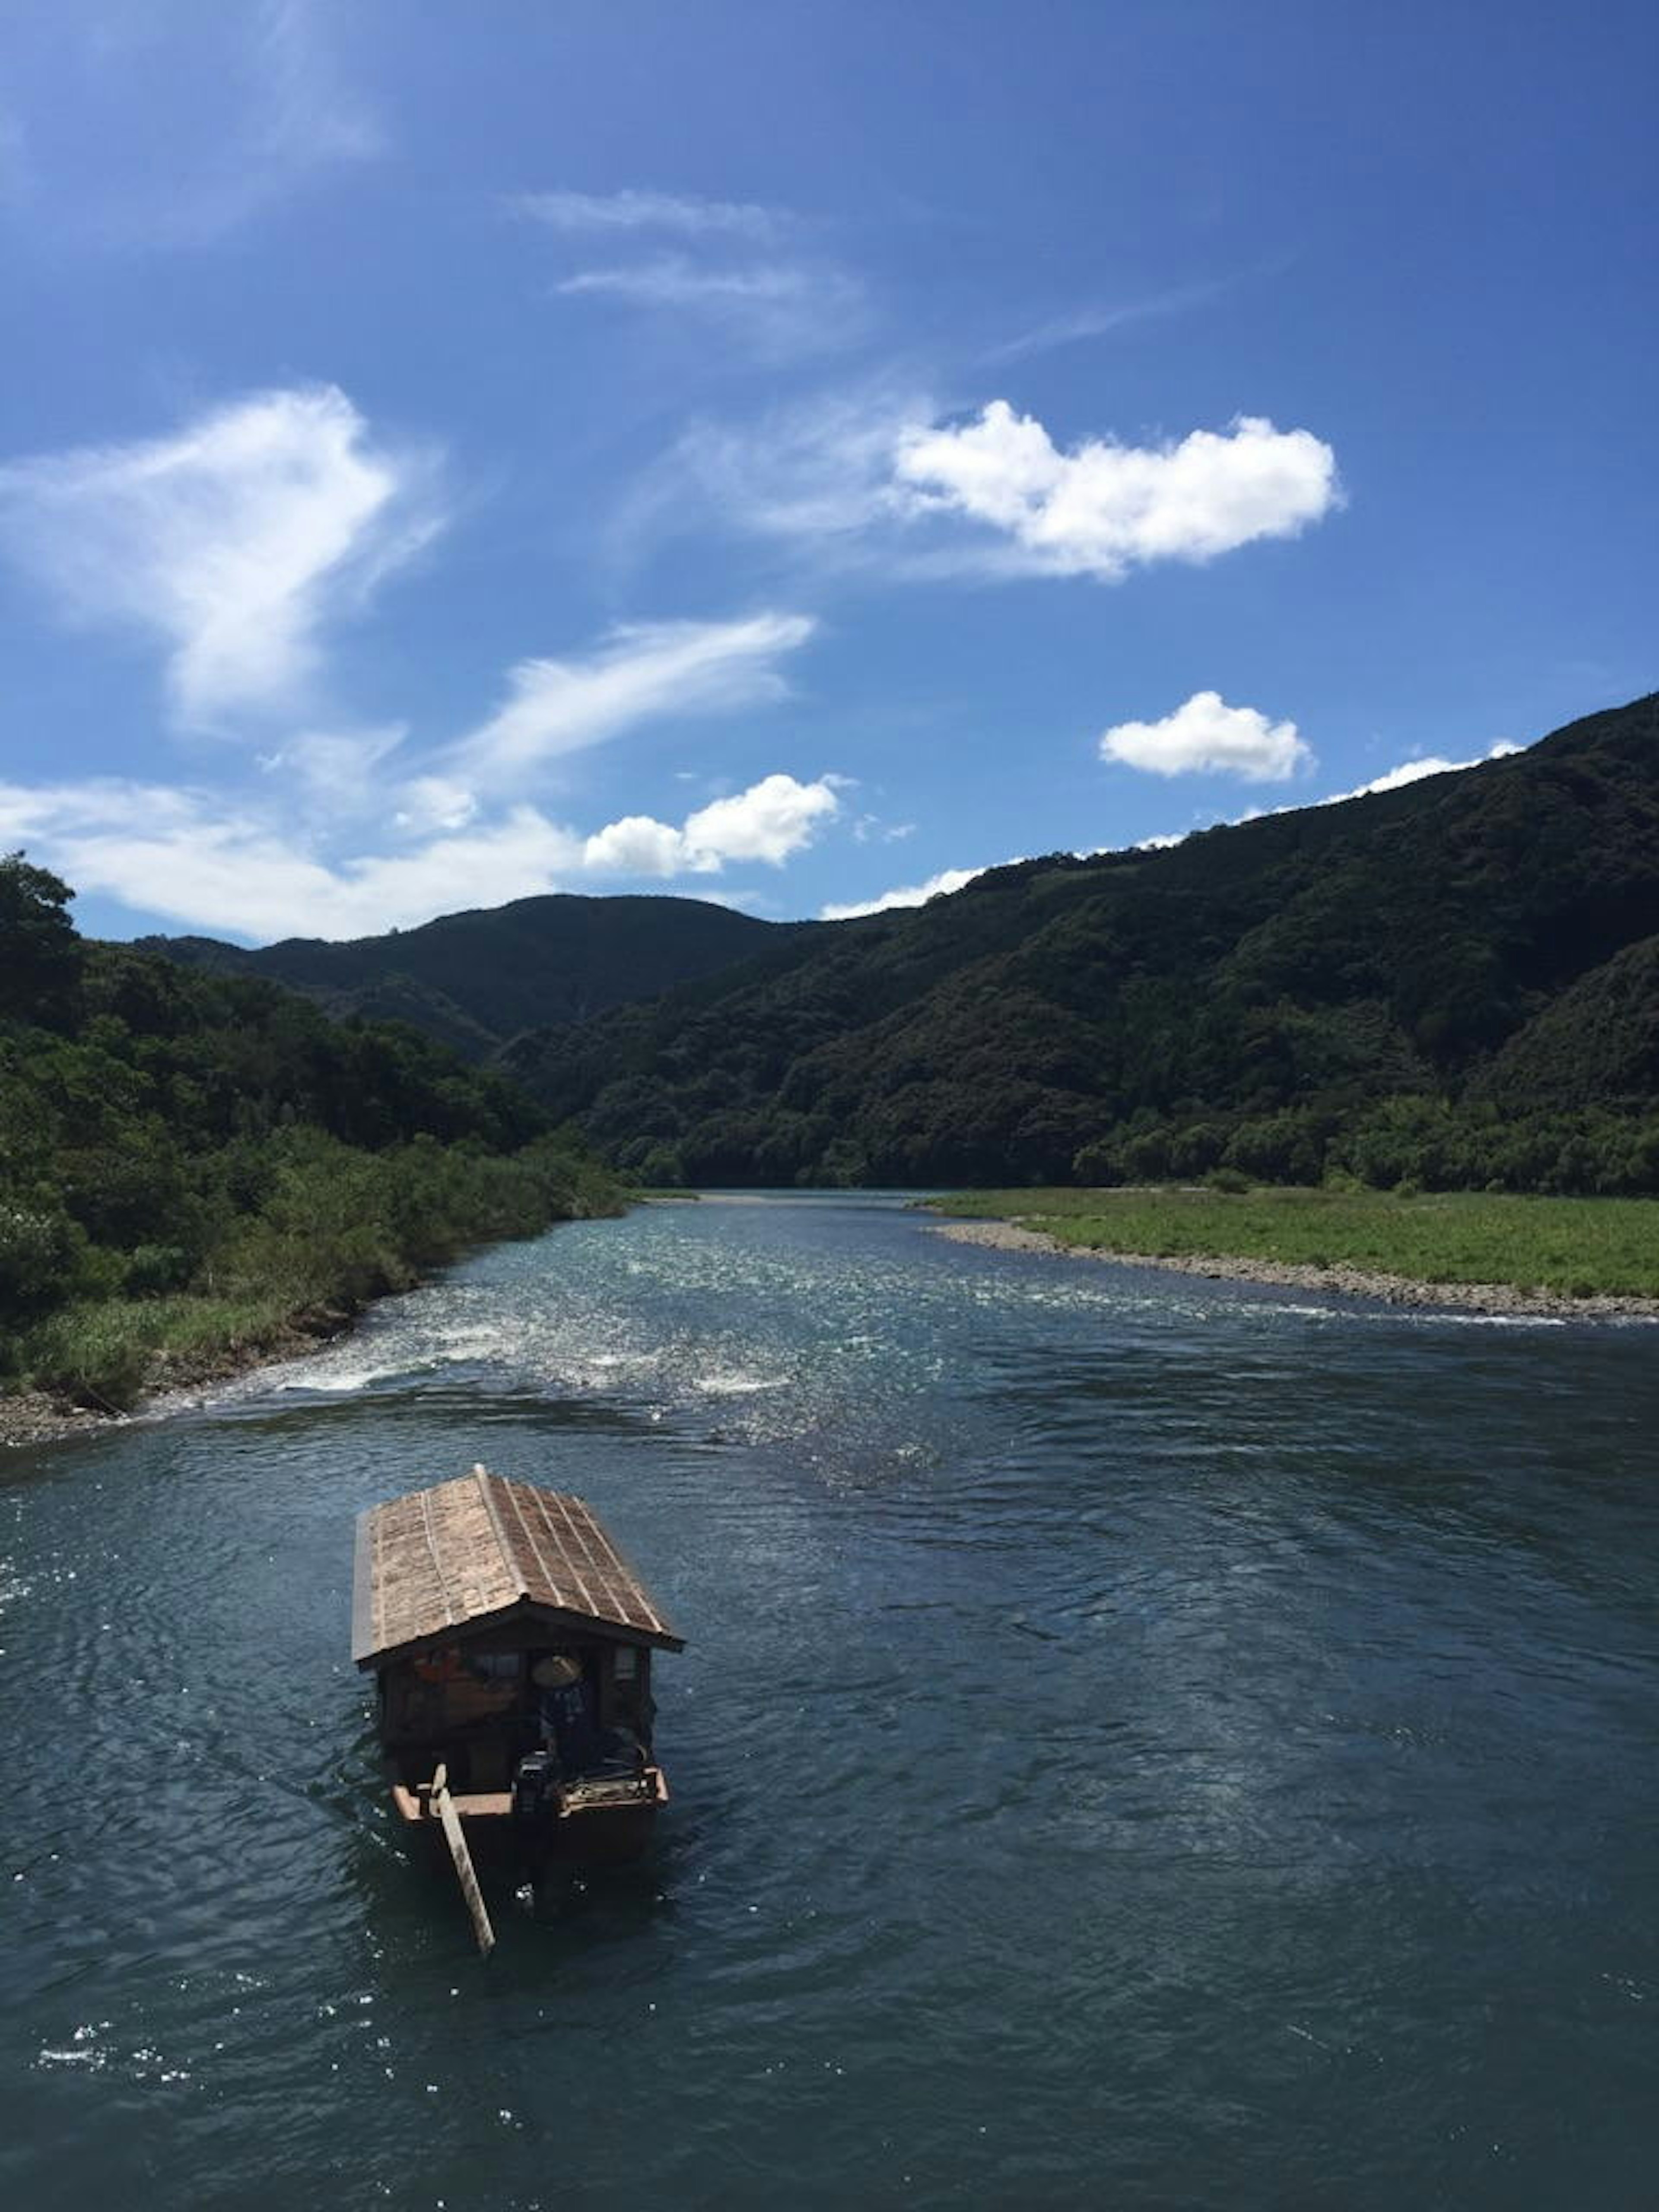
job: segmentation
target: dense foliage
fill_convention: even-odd
[[[331,1014],[410,1022],[471,1059],[482,1059],[527,1028],[586,1019],[618,1003],[654,997],[678,982],[720,969],[817,930],[818,925],[770,923],[702,902],[670,897],[549,895],[442,917],[410,930],[343,943],[294,939],[254,951],[198,938],[142,939],[140,948],[213,973],[259,976],[306,993]]]
[[[792,943],[770,962],[518,1042],[505,1060],[559,1116],[575,1115],[607,1156],[658,1181],[766,1183],[1021,1184],[1198,1176],[1219,1168],[1288,1183],[1344,1173],[1367,1183],[1589,1193],[1659,1189],[1659,698],[1575,723],[1523,754],[1383,793],[1206,832],[1169,850],[1022,862],[915,912],[882,914]]]
[[[129,1398],[157,1352],[199,1352],[240,1334],[271,1334],[297,1316],[341,1314],[477,1237],[529,1231],[553,1218],[611,1206],[615,1187],[571,1138],[553,1136],[547,1115],[502,1078],[472,1069],[414,1030],[330,1022],[313,1004],[268,983],[187,972],[130,948],[82,943],[68,920],[66,887],[15,855],[0,865],[0,1375],[99,1397]]]

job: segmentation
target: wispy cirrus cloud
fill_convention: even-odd
[[[78,625],[125,628],[155,637],[168,653],[168,687],[175,710],[185,723],[208,726],[250,711],[292,710],[315,673],[327,624],[361,604],[378,581],[415,552],[440,526],[430,457],[378,445],[346,395],[327,386],[259,392],[214,410],[163,438],[33,457],[0,467],[0,550]]]
[[[645,260],[579,270],[555,287],[560,296],[608,299],[635,310],[679,313],[715,327],[747,354],[776,362],[844,348],[859,341],[866,325],[865,289],[850,271],[823,261],[781,260],[736,264],[712,263],[672,253]]]
[[[777,665],[811,638],[817,625],[807,616],[764,612],[726,623],[676,622],[625,625],[614,629],[594,652],[579,659],[537,659],[520,662],[510,673],[508,698],[495,713],[448,751],[447,772],[494,790],[523,781],[554,758],[602,743],[645,719],[744,707],[787,696],[787,684]]]
[[[989,349],[981,358],[988,364],[1004,363],[1112,334],[1117,331],[1161,319],[1201,307],[1231,289],[1237,278],[1224,278],[1172,288],[1137,299],[1086,305],[1045,319]]]
[[[519,194],[507,200],[508,209],[562,240],[597,240],[614,247],[650,246],[643,258],[615,259],[572,270],[554,286],[559,297],[609,301],[632,311],[677,314],[719,330],[732,349],[777,363],[852,343],[866,325],[866,287],[856,275],[821,255],[800,251],[800,219],[776,207],[631,188],[599,195],[568,190]]]
[[[1291,720],[1273,722],[1256,708],[1229,706],[1215,690],[1202,690],[1158,721],[1126,721],[1107,729],[1098,740],[1102,759],[1166,777],[1206,772],[1233,775],[1252,781],[1283,781],[1312,764],[1314,756]]]
[[[651,232],[691,238],[738,238],[750,242],[770,241],[793,228],[795,220],[787,210],[770,206],[628,187],[605,194],[561,190],[510,195],[506,204],[513,211],[559,234],[611,235]]]
[[[0,58],[8,63],[21,158],[14,163],[12,201],[34,234],[126,249],[212,247],[267,208],[326,175],[379,157],[390,140],[378,108],[349,80],[338,58],[336,17],[313,0],[261,0],[241,9],[204,8],[187,0],[149,0],[139,9],[94,3],[0,30]]]
[[[180,923],[257,939],[296,933],[341,937],[410,925],[439,912],[605,879],[717,876],[730,865],[782,866],[842,814],[836,778],[772,774],[669,823],[637,813],[587,832],[548,812],[537,792],[551,766],[571,754],[662,719],[754,708],[787,696],[778,664],[813,633],[807,617],[769,613],[726,623],[663,623],[615,630],[580,657],[524,662],[513,672],[507,704],[466,737],[445,744],[412,746],[407,724],[301,728],[255,755],[253,781],[236,781],[237,754],[216,785],[107,777],[0,787],[0,848],[24,843],[77,887]]]

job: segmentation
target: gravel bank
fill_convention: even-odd
[[[1040,1251],[1073,1259],[1160,1268],[1202,1277],[1293,1286],[1335,1295],[1374,1299],[1400,1305],[1440,1308],[1486,1315],[1571,1319],[1620,1318],[1659,1319],[1659,1300],[1633,1296],[1600,1295],[1569,1299],[1500,1284],[1431,1283],[1340,1265],[1325,1267],[1237,1256],[1160,1256],[1077,1246],[1010,1221],[941,1222],[934,1232],[955,1241],[1007,1250]]]

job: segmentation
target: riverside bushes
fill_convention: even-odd
[[[156,1371],[272,1341],[296,1322],[323,1327],[479,1240],[535,1232],[556,1218],[617,1210],[618,1188],[579,1144],[509,1085],[398,1026],[330,1023],[313,1006],[270,985],[188,973],[123,947],[83,945],[68,922],[66,887],[16,857],[0,862],[0,1387],[39,1387],[94,1403],[125,1406]]]

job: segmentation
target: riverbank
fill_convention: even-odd
[[[156,1354],[131,1407],[82,1403],[37,1389],[0,1395],[0,1449],[57,1443],[117,1427],[134,1419],[159,1416],[194,1401],[204,1389],[262,1367],[302,1357],[350,1330],[359,1315],[330,1310],[286,1316],[242,1338],[197,1346],[187,1351]]]
[[[9,1391],[0,1391],[0,1448],[37,1445],[90,1434],[194,1401],[204,1389],[258,1369],[301,1357],[341,1336],[383,1297],[412,1290],[468,1253],[488,1244],[542,1233],[561,1221],[622,1215],[633,1199],[608,1182],[571,1207],[524,1224],[495,1223],[492,1234],[433,1223],[421,1239],[389,1255],[384,1250],[371,1273],[324,1270],[324,1294],[297,1304],[277,1290],[224,1297],[185,1293],[142,1299],[111,1299],[70,1310],[50,1324],[58,1341]]]
[[[1659,1319],[1659,1205],[1652,1201],[1523,1199],[1462,1194],[1427,1195],[1276,1190],[1236,1194],[1204,1190],[1143,1190],[975,1192],[930,1201],[932,1211],[978,1217],[941,1223],[939,1232],[959,1242],[1149,1266],[1210,1278],[1266,1283],[1340,1296],[1490,1315],[1577,1319]]]

